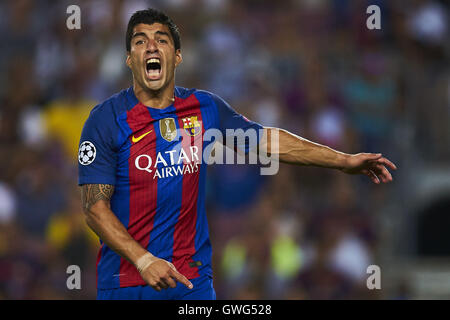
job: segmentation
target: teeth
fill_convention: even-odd
[[[160,59],[156,58],[152,58],[148,60],[147,61],[146,63],[148,64],[151,63],[160,63]]]

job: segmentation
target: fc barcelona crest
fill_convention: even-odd
[[[160,120],[159,121],[160,133],[163,138],[169,142],[172,142],[177,136],[177,131],[176,127],[175,120],[174,118],[165,118]]]
[[[191,136],[195,136],[199,134],[200,133],[202,129],[202,125],[201,124],[197,119],[198,119],[197,116],[190,116],[192,117],[187,117],[182,119],[183,125],[183,127],[187,133],[188,134]]]

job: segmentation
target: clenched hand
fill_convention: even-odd
[[[143,279],[153,288],[158,291],[169,288],[169,287],[174,288],[176,287],[176,281],[180,282],[190,289],[194,288],[192,284],[185,276],[178,272],[173,264],[165,260],[158,258],[154,257],[154,261],[152,262],[145,268],[140,272]]]

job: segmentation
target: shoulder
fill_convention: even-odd
[[[225,103],[225,102],[222,98],[215,94],[209,91],[200,89],[179,87],[177,87],[179,86],[175,87],[175,95],[180,98],[186,98],[194,94],[202,103],[203,104],[210,104],[212,103],[216,105],[219,104]]]
[[[120,129],[118,122],[119,115],[120,115],[127,111],[131,104],[128,100],[127,95],[127,90],[123,90],[111,96],[93,108],[90,113],[83,127],[82,136],[83,139],[101,139],[115,144],[115,138]]]
[[[126,111],[130,108],[130,104],[127,98],[127,90],[125,89],[111,96],[99,104],[96,105],[91,111],[89,116],[88,121],[93,122],[98,122],[105,125],[114,123],[118,115]]]
[[[176,86],[175,89],[175,95],[180,98],[186,98],[194,94],[199,97],[207,97],[211,98],[217,96],[211,92],[204,90],[193,88],[186,88],[178,86]]]
[[[175,86],[174,93],[176,97],[184,99],[190,96],[196,92],[198,90],[194,88],[187,88],[179,86]]]

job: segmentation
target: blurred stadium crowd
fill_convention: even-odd
[[[282,165],[277,176],[259,176],[259,167],[244,165],[216,165],[209,168],[207,209],[213,250],[214,283],[218,299],[342,299],[411,298],[407,283],[401,283],[391,290],[370,290],[366,288],[366,266],[377,264],[385,249],[381,245],[384,235],[381,220],[386,206],[408,200],[409,174],[421,164],[442,165],[450,163],[449,132],[448,3],[436,0],[394,1],[304,0],[268,1],[257,0],[172,0],[136,1],[106,0],[84,1],[17,0],[0,2],[0,84],[0,299],[92,299],[96,297],[95,268],[98,239],[85,225],[77,182],[77,149],[82,126],[93,106],[131,84],[131,74],[125,65],[125,28],[131,13],[150,6],[164,10],[180,28],[184,61],[177,71],[176,85],[209,90],[223,97],[239,112],[264,125],[281,127],[309,139],[349,153],[381,152],[400,167],[391,185],[375,186],[365,177],[348,176],[332,170]],[[69,291],[66,286],[66,268],[74,263],[82,269],[82,289]],[[381,30],[368,30],[366,9],[369,4],[378,4],[382,14]],[[66,7],[77,3],[81,9],[81,30],[68,30]]]

